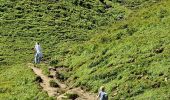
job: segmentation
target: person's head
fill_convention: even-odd
[[[36,45],[39,45],[39,42],[36,42]]]
[[[99,88],[101,89],[99,90],[104,92],[105,91],[105,87],[103,86],[102,86]]]

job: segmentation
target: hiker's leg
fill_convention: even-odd
[[[39,64],[41,61],[41,57],[39,57]]]
[[[40,61],[40,54],[38,52],[37,57],[37,62],[39,65]]]
[[[42,57],[42,53],[39,53],[39,64],[41,61]]]
[[[35,54],[34,57],[34,63],[36,64],[37,63],[36,56],[38,54]]]
[[[35,62],[37,65],[38,61],[38,54],[36,52],[35,57]]]

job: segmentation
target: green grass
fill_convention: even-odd
[[[32,49],[36,41],[39,41],[43,48],[44,58],[43,58],[50,66],[59,67],[65,67],[70,69],[67,76],[65,71],[63,75],[67,77],[71,85],[78,86],[85,86],[88,91],[97,92],[99,87],[103,84],[105,86],[110,98],[114,98],[115,100],[124,99],[133,99],[137,100],[148,99],[153,100],[158,99],[168,100],[170,96],[169,82],[170,60],[169,61],[170,53],[170,22],[170,2],[167,0],[127,0],[123,2],[122,0],[104,0],[103,3],[97,0],[71,0],[49,1],[36,1],[24,0],[20,1],[16,0],[0,0],[0,48],[3,52],[0,52],[0,62],[2,66],[8,66],[10,68],[2,67],[0,75],[4,75],[3,70],[7,73],[11,69],[18,71],[17,67],[21,67],[20,70],[26,70],[20,66],[33,61],[33,51]],[[44,73],[49,74],[47,64],[42,64],[38,66],[42,68]],[[3,93],[2,96],[13,96],[8,92],[11,91],[3,87],[0,91],[7,91],[7,93]],[[35,83],[34,86],[29,88],[29,91],[33,90],[38,91]],[[22,73],[24,77],[33,77],[28,75]],[[27,88],[27,84],[22,84],[23,88]],[[15,85],[17,81],[16,79],[12,79]],[[18,91],[22,91],[22,89],[18,87]],[[20,98],[24,98],[27,96],[20,96]],[[164,81],[167,77],[168,81]],[[7,76],[12,77],[12,74]],[[9,82],[3,85],[12,83]],[[23,95],[23,92],[18,94]],[[33,97],[36,95],[33,92]],[[6,82],[3,79],[2,82]]]
[[[33,99],[44,100],[44,99],[48,100],[52,100],[54,98],[49,98],[46,92],[41,91],[41,87],[35,82],[35,76],[29,68],[25,65],[21,64],[22,65],[16,64],[18,65],[6,66],[1,66],[0,75],[1,79],[0,77],[0,99],[7,100],[26,100]]]

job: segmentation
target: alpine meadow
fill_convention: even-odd
[[[96,95],[96,100],[100,86],[104,86],[110,100],[170,100],[170,0],[0,0],[0,100],[58,100],[59,95],[64,95],[65,99],[60,100],[94,100],[85,95]],[[34,57],[35,53],[34,48],[36,42],[39,42],[42,48],[43,57],[40,64],[34,64]],[[48,91],[45,91],[42,85],[42,81],[51,86],[52,90],[56,88],[55,96],[50,96]],[[82,90],[87,99],[82,99],[80,94],[78,88]],[[33,72],[37,70],[42,72],[40,76]],[[42,74],[48,77],[46,80],[41,77]],[[54,76],[51,75],[52,69],[55,74]],[[66,84],[66,88],[61,84]],[[38,69],[30,69],[34,67]],[[70,89],[71,93],[68,92]],[[49,80],[49,82],[44,81]]]

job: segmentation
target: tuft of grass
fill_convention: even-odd
[[[144,99],[163,99],[168,100],[170,92],[169,85],[169,79],[170,65],[169,61],[170,51],[169,39],[170,19],[169,13],[170,9],[170,1],[166,0],[87,0],[61,0],[57,1],[51,0],[46,1],[16,0],[0,0],[0,49],[0,74],[2,82],[0,86],[1,91],[0,98],[5,99],[21,99],[42,99],[47,98],[48,100],[47,94],[38,89],[39,88],[33,81],[35,76],[27,68],[25,64],[33,62],[34,54],[33,50],[35,42],[39,41],[43,49],[43,64],[36,65],[41,68],[46,75],[49,75],[48,64],[54,67],[64,67],[69,68],[69,72],[65,71],[60,72],[61,78],[67,80],[74,86],[84,86],[88,91],[97,92],[101,85],[105,86],[110,98],[117,100],[122,99],[133,99],[137,100]]]
[[[70,99],[74,100],[79,97],[78,94],[74,93],[67,93],[64,95],[68,98],[66,99]]]
[[[54,80],[50,80],[49,84],[50,84],[51,87],[59,87],[58,83]]]

